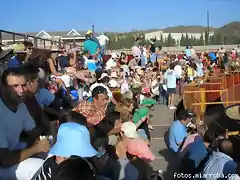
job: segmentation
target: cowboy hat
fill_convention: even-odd
[[[225,114],[230,118],[236,120],[240,120],[240,104],[237,104],[229,106],[225,109]]]

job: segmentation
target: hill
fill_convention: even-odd
[[[219,39],[221,39],[224,43],[225,44],[239,44],[240,42],[240,21],[236,21],[229,23],[221,27],[215,31],[215,36]]]
[[[174,27],[170,27],[163,29],[163,32],[166,33],[198,33],[205,32],[206,28],[207,27],[199,26],[178,26]],[[215,31],[218,29],[216,28],[210,27],[210,29],[209,27],[210,31]]]

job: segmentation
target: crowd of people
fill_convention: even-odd
[[[143,180],[162,179],[161,175],[152,169],[149,163],[155,160],[155,156],[150,149],[151,133],[154,129],[151,125],[151,119],[155,104],[164,104],[172,110],[176,109],[174,102],[175,94],[182,94],[181,86],[185,83],[193,83],[197,85],[207,80],[207,76],[215,71],[222,60],[224,67],[229,68],[229,59],[225,60],[223,50],[218,53],[211,52],[198,55],[193,48],[186,47],[183,58],[171,57],[162,51],[160,47],[156,48],[153,40],[149,47],[140,47],[138,38],[132,49],[133,58],[129,61],[127,54],[112,53],[110,59],[103,63],[104,49],[108,40],[105,37],[105,44],[97,40],[91,31],[87,32],[82,51],[77,48],[67,51],[63,49],[57,52],[51,52],[38,64],[39,59],[31,57],[33,49],[31,42],[26,42],[23,46],[27,55],[23,60],[19,60],[13,49],[0,52],[0,62],[6,62],[7,67],[1,75],[0,90],[0,179],[7,180],[12,180],[16,179],[25,180],[29,179],[34,180],[71,180],[80,179],[91,180],[95,179],[104,180]],[[203,125],[194,124],[189,113],[184,111],[179,116],[178,120],[174,121],[169,130],[169,150],[182,161],[179,167],[189,167],[177,169],[179,172],[204,174],[215,173],[222,175],[235,174],[231,178],[237,179],[237,164],[231,157],[233,151],[231,142],[226,139],[219,140]],[[237,65],[239,55],[235,52],[236,56],[231,58]],[[216,141],[218,150],[211,148]],[[205,179],[211,180],[219,178],[206,177]]]

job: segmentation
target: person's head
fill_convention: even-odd
[[[132,122],[126,122],[122,124],[121,130],[120,134],[122,138],[138,139],[139,137],[137,133],[137,129],[135,124]]]
[[[134,106],[134,100],[133,102],[132,98],[124,98],[123,96],[122,103],[127,109],[129,113],[130,111],[130,114],[133,110]]]
[[[172,62],[169,66],[170,70],[174,70],[175,64],[173,63]]]
[[[229,156],[232,156],[233,154],[233,147],[232,142],[228,139],[220,139],[218,142],[218,147],[219,151]]]
[[[105,108],[108,102],[108,100],[107,89],[101,86],[99,86],[95,87],[92,91],[92,95],[94,103],[98,104],[97,105],[97,106]]]
[[[74,155],[75,156],[83,157],[84,158],[93,157],[97,155],[97,152],[91,144],[90,138],[90,134],[86,126],[84,126],[74,122],[67,122],[62,124],[61,124],[58,130],[57,136],[57,140],[56,142],[51,149],[50,148],[49,154],[56,156],[56,163],[58,164],[62,162],[70,157]]]
[[[28,56],[32,54],[33,46],[32,42],[30,41],[27,41],[23,42],[23,43],[25,47],[26,53]]]
[[[213,143],[215,141],[216,137],[216,135],[214,131],[207,130],[204,134],[203,139],[204,143],[206,144],[207,142],[208,145]]]
[[[17,105],[22,102],[24,96],[24,92],[26,89],[26,85],[27,83],[26,78],[24,72],[22,68],[10,68],[6,70],[5,70],[2,75],[1,77],[2,83],[2,96],[6,98],[11,102],[8,103],[12,103],[16,105]]]
[[[98,77],[98,82],[100,82],[106,85],[108,85],[108,84],[110,80],[110,78],[107,73],[102,73],[100,77],[99,79]]]
[[[68,122],[74,122],[79,124],[82,125],[86,126],[87,125],[86,122],[86,117],[79,113],[74,111],[71,111],[69,112],[60,119],[60,124],[62,124]]]
[[[77,180],[81,179],[88,180],[93,180],[95,177],[95,170],[92,164],[85,159],[84,158],[76,157],[72,156],[58,165],[56,169],[55,174],[53,174],[53,180]]]
[[[204,137],[205,132],[209,129],[208,128],[206,125],[201,125],[197,127],[197,133],[202,137]]]
[[[90,54],[89,51],[85,50],[84,49],[83,54],[84,56],[88,58],[89,58]]]
[[[115,79],[111,79],[108,84],[108,86],[111,92],[112,91],[113,91],[117,89],[118,87],[118,83]]]
[[[27,66],[23,66],[23,70],[25,71],[25,75],[27,82],[27,91],[33,93],[34,95],[37,91],[38,93],[39,87],[39,68],[35,67],[37,66],[31,65],[25,65]]]
[[[179,120],[180,122],[186,126],[186,125],[190,123],[191,119],[190,120],[190,116],[187,111],[182,111],[181,113],[180,111]]]

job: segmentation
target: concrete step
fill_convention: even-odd
[[[167,131],[168,133],[169,126],[157,126],[153,125],[154,130],[152,131],[150,131],[151,137],[152,139],[157,138],[164,138],[166,134]]]

